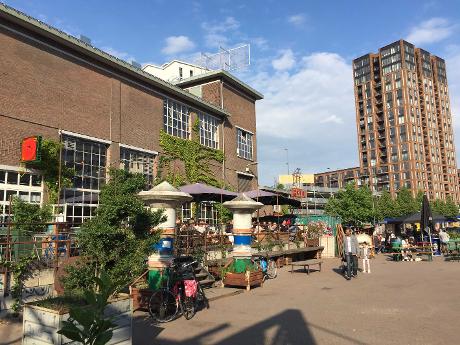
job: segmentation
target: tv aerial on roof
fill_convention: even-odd
[[[201,67],[205,69],[212,70],[220,70],[233,71],[243,69],[250,65],[250,44],[246,44],[233,48],[228,49],[220,47],[218,53],[212,54],[201,53],[201,55],[198,59],[197,64]]]

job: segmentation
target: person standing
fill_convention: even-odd
[[[444,228],[441,228],[439,233],[439,237],[441,245],[441,252],[445,255],[446,255],[448,246],[448,243],[450,239],[450,235],[446,232]]]
[[[355,235],[352,235],[351,229],[347,228],[345,231],[345,235],[343,241],[343,246],[345,259],[347,263],[347,270],[346,279],[349,280],[353,277],[357,277],[358,265],[358,241]]]
[[[367,242],[364,242],[363,245],[363,260],[362,258],[363,266],[363,273],[371,273],[370,267],[369,256],[369,246]]]

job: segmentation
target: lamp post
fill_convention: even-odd
[[[284,148],[284,149],[286,152],[286,157],[287,161],[286,162],[287,168],[287,172],[288,176],[290,174],[289,163],[289,156],[288,152],[289,152],[288,148]]]

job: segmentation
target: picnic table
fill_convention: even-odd
[[[428,261],[432,261],[433,253],[432,247],[428,242],[428,245],[423,245],[425,243],[421,243],[422,245],[420,246],[414,246],[404,247],[404,248],[400,245],[392,245],[392,250],[393,258],[394,261],[401,261],[402,259],[402,253],[405,251],[409,252],[412,255],[427,255]]]

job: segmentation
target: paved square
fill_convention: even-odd
[[[441,257],[432,262],[393,262],[381,255],[371,262],[372,274],[360,274],[358,278],[348,281],[337,273],[340,262],[336,259],[325,259],[322,272],[312,272],[309,277],[301,271],[291,274],[290,267],[282,268],[277,279],[266,282],[263,288],[257,288],[249,292],[211,302],[211,308],[200,312],[189,322],[183,318],[159,327],[151,326],[149,317],[136,311],[135,344],[162,344],[166,345],[187,344],[230,344],[247,345],[327,344],[455,344],[460,342],[460,334],[457,326],[460,315],[460,262],[444,262]]]

